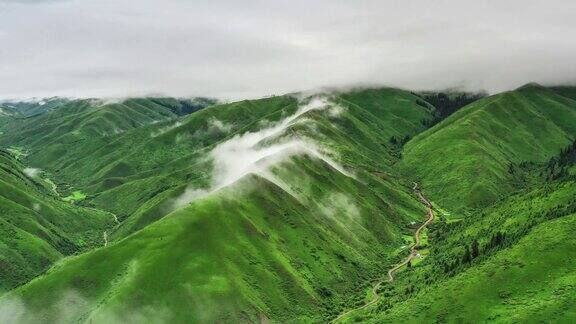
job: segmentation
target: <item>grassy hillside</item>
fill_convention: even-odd
[[[5,304],[16,300],[26,306],[21,319],[41,318],[47,321],[71,322],[78,320],[106,322],[112,319],[135,322],[143,318],[170,322],[201,321],[205,322],[251,320],[267,317],[282,321],[312,319],[318,320],[350,302],[349,293],[375,274],[396,246],[389,244],[400,237],[397,223],[408,223],[406,211],[387,205],[382,194],[372,193],[366,185],[337,172],[319,159],[301,157],[276,167],[281,178],[294,180],[293,186],[307,182],[310,188],[297,197],[265,179],[252,175],[246,176],[233,186],[195,202],[115,244],[62,262],[48,273],[5,298]],[[68,296],[77,307],[61,312],[61,296]],[[418,217],[421,212],[414,204],[412,217]]]
[[[0,149],[0,292],[12,288],[29,280],[40,273],[57,260],[67,255],[103,244],[101,235],[105,229],[113,225],[113,216],[104,212],[81,208],[62,201],[49,189],[50,185],[42,180],[42,174],[40,170],[25,168],[6,151]]]
[[[576,86],[553,86],[555,87],[550,87],[550,89],[558,94],[571,99],[576,100]]]
[[[7,145],[18,145],[29,150],[28,162],[51,171],[59,182],[59,188],[65,189],[72,185],[76,188],[67,191],[80,190],[89,195],[85,203],[114,212],[122,220],[130,217],[114,236],[121,237],[167,214],[169,201],[180,194],[191,184],[197,187],[207,186],[210,182],[211,163],[205,157],[216,145],[233,137],[256,131],[267,125],[273,124],[296,111],[298,104],[295,96],[281,96],[258,100],[249,100],[211,107],[178,119],[138,127],[119,134],[113,134],[99,140],[97,136],[86,137],[83,141],[52,141],[43,146],[29,140],[21,132],[2,141]],[[380,89],[360,90],[332,96],[332,100],[340,104],[344,110],[337,119],[325,113],[311,112],[306,116],[314,119],[314,129],[293,125],[289,130],[321,142],[339,155],[344,164],[356,165],[374,172],[386,171],[396,158],[393,153],[395,146],[390,143],[390,137],[402,138],[422,130],[422,120],[431,118],[431,110],[417,104],[419,98],[405,91],[384,88]],[[65,108],[58,111],[68,116]],[[118,111],[123,113],[122,107],[118,107]]]
[[[93,233],[67,229],[60,221],[53,228],[72,242],[95,242],[105,229],[108,244],[62,260],[45,273],[0,298],[0,315],[19,322],[268,322],[324,322],[373,299],[372,284],[386,275],[387,270],[407,255],[415,228],[425,217],[425,209],[410,187],[414,179],[433,201],[437,218],[422,234],[418,256],[396,274],[394,282],[381,284],[378,302],[347,317],[343,321],[394,322],[532,322],[574,320],[574,242],[570,235],[576,227],[576,104],[567,88],[548,89],[531,83],[516,90],[480,99],[458,109],[478,97],[461,96],[447,99],[430,93],[420,97],[399,89],[369,89],[305,96],[300,94],[237,102],[196,109],[170,98],[140,99],[99,107],[92,102],[74,102],[12,126],[12,131],[0,141],[28,164],[47,170],[40,174],[29,167],[19,181],[35,188],[22,187],[61,208],[86,211],[83,204],[115,213],[120,223],[107,223]],[[24,170],[17,160],[9,157],[6,170]],[[66,254],[47,241],[55,260]],[[48,175],[68,197],[57,197]],[[33,219],[27,215],[16,219]]]
[[[46,166],[56,165],[64,159],[73,157],[78,158],[79,148],[90,142],[93,148],[96,145],[102,145],[108,142],[110,137],[141,126],[168,120],[174,119],[183,113],[183,103],[177,100],[168,98],[164,99],[128,99],[124,101],[113,103],[108,103],[91,99],[75,100],[62,105],[57,109],[44,114],[20,120],[9,125],[5,131],[5,135],[0,138],[0,145],[21,147],[29,151],[28,161],[32,164]]]
[[[215,106],[192,114],[162,132],[158,132],[165,124],[142,127],[123,134],[102,152],[122,156],[120,161],[105,156],[94,158],[94,162],[122,164],[121,168],[97,168],[91,179],[103,179],[101,183],[87,189],[103,190],[93,196],[93,203],[130,211],[114,235],[116,241],[109,246],[61,262],[47,273],[4,298],[3,305],[19,304],[20,319],[59,321],[93,320],[103,322],[113,319],[136,322],[142,318],[172,321],[233,321],[271,318],[279,321],[328,319],[353,303],[362,303],[361,292],[382,269],[395,261],[411,225],[425,216],[423,208],[402,180],[391,174],[391,165],[397,158],[390,138],[409,136],[421,130],[423,121],[431,116],[431,110],[416,103],[418,98],[406,92],[392,89],[375,89],[328,96],[329,104],[312,108],[315,98],[300,100],[287,96]],[[237,167],[253,155],[257,157],[231,186],[218,189],[230,176],[229,158]],[[205,190],[207,194],[174,207],[179,198]],[[79,306],[62,312],[61,303],[72,303]],[[90,165],[78,163],[76,170],[89,170]],[[117,182],[108,181],[113,174]]]
[[[516,90],[496,95],[477,101],[458,111],[439,124],[420,134],[406,144],[401,165],[406,174],[410,174],[421,180],[431,198],[445,208],[457,210],[481,207],[493,202],[513,189],[509,172],[510,164],[526,161],[542,162],[555,155],[576,136],[576,101],[559,95],[548,89],[535,85],[529,85]]]
[[[69,102],[69,99],[57,97],[51,97],[53,98],[35,99],[20,101],[0,101],[0,105],[10,108],[17,112],[24,117],[28,117],[43,114],[49,112],[58,108],[65,103]]]
[[[377,322],[419,322],[437,320],[444,322],[487,322],[491,321],[508,322],[572,322],[576,317],[574,307],[576,278],[571,270],[575,265],[573,232],[576,228],[575,182],[571,182],[547,195],[540,192],[534,192],[505,204],[483,220],[492,222],[489,227],[482,224],[469,226],[464,235],[480,239],[481,253],[487,253],[489,257],[480,256],[469,265],[455,266],[464,268],[451,277],[449,272],[454,270],[438,262],[433,264],[436,268],[423,269],[410,277],[410,282],[404,282],[403,293],[408,299],[398,303],[390,302],[364,318]],[[446,248],[454,254],[440,253],[445,259],[460,262],[465,251],[463,241],[459,243],[460,251],[440,241],[439,248]],[[493,232],[497,229],[504,237],[501,241],[492,239],[480,231],[488,229]],[[444,280],[425,288],[427,280],[427,276],[449,276]],[[502,247],[491,246],[492,242],[501,242]],[[531,226],[530,221],[540,225]],[[504,228],[498,228],[498,223],[502,224]],[[498,215],[497,220],[491,218]]]
[[[131,217],[117,231],[120,237],[151,222],[166,214],[166,203],[184,191],[189,184],[202,188],[210,183],[211,162],[204,157],[217,145],[238,136],[259,130],[267,123],[274,123],[296,111],[299,103],[292,97],[277,97],[255,101],[248,101],[212,107],[183,119],[182,124],[159,136],[148,140],[138,149],[151,158],[144,162],[135,154],[126,155],[122,162],[124,175],[129,175],[123,177],[115,176],[116,186],[99,193],[93,201],[97,204],[107,203],[111,206],[119,206],[115,209],[123,219],[133,210]],[[294,122],[283,134],[320,143],[336,155],[343,165],[347,167],[379,173],[390,171],[390,164],[396,159],[392,153],[394,149],[389,140],[393,136],[401,137],[419,131],[422,120],[427,118],[431,112],[415,104],[416,97],[402,91],[390,89],[379,89],[347,94],[332,98],[333,102],[339,104],[338,116],[332,116],[332,111],[311,111],[297,120],[305,123]],[[156,189],[142,193],[143,187]],[[137,204],[144,199],[148,199],[146,205]],[[137,169],[145,170],[130,176]],[[215,122],[225,126],[215,127]],[[125,206],[136,206],[137,210]],[[152,167],[154,172],[148,171]],[[102,182],[110,184],[108,180]]]
[[[3,133],[2,129],[9,123],[13,123],[15,119],[16,119],[22,116],[17,112],[17,111],[10,107],[4,106],[0,103],[0,135],[4,134]]]
[[[427,322],[431,321],[448,322],[571,322],[576,314],[572,311],[575,297],[573,290],[576,280],[571,270],[574,266],[574,241],[572,233],[576,224],[576,177],[567,171],[572,169],[576,162],[573,158],[576,151],[574,144],[546,163],[535,166],[526,166],[526,175],[538,179],[520,192],[485,209],[455,222],[445,218],[441,211],[437,211],[441,220],[433,226],[428,236],[430,244],[428,258],[401,273],[395,282],[383,286],[380,293],[385,296],[378,305],[367,310],[358,312],[346,320],[362,320],[372,322]]]

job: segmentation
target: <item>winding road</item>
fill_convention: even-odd
[[[411,247],[409,256],[401,262],[396,265],[387,272],[388,282],[393,282],[395,274],[399,269],[407,264],[415,258],[418,254],[418,250],[420,243],[422,230],[434,220],[434,216],[433,207],[431,203],[421,192],[417,183],[414,182],[413,190],[420,200],[426,207],[428,216],[427,220],[420,226],[417,229],[414,235],[415,241]],[[379,301],[381,297],[378,293],[378,290],[384,281],[381,280],[375,284],[372,290],[374,296],[372,300],[364,305],[350,310],[343,313],[330,322],[333,323],[337,322],[352,313],[368,307]]]

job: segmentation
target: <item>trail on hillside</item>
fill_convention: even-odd
[[[396,265],[387,272],[387,276],[388,282],[393,282],[395,273],[402,267],[404,266],[414,259],[418,254],[418,250],[420,242],[422,230],[434,220],[434,216],[433,207],[431,203],[421,192],[417,183],[414,182],[413,190],[423,204],[426,206],[428,218],[422,225],[418,227],[414,235],[415,241],[410,250],[410,254],[401,262]],[[358,311],[373,305],[380,300],[381,296],[378,294],[378,290],[384,281],[385,280],[381,280],[376,283],[372,289],[372,292],[374,296],[372,300],[362,306],[350,310],[343,313],[330,322],[334,323],[354,312]]]
[[[117,214],[112,213],[111,214],[113,217],[116,224],[112,229],[112,231],[116,230],[120,225],[120,223],[116,215]],[[107,247],[108,243],[108,234],[106,230],[103,232],[104,246],[105,247]]]

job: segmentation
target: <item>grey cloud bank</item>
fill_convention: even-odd
[[[576,26],[576,2],[567,0],[545,1],[367,1],[254,1],[189,1],[177,0],[157,1],[100,0],[0,1],[0,98],[55,96],[92,97],[132,96],[160,93],[175,96],[213,96],[226,99],[249,98],[328,86],[340,86],[381,84],[420,89],[437,89],[451,87],[497,91],[510,89],[530,81],[545,83],[574,83],[576,79],[576,42],[572,39]]]

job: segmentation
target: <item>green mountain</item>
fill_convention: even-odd
[[[0,143],[25,148],[28,153],[27,160],[30,165],[42,167],[54,174],[60,189],[81,190],[89,195],[92,206],[105,209],[117,214],[120,220],[131,218],[124,223],[114,237],[121,237],[156,220],[169,212],[172,199],[182,194],[191,182],[198,187],[208,186],[211,166],[205,157],[217,144],[240,134],[256,130],[265,122],[274,123],[297,109],[297,100],[290,95],[259,100],[245,101],[211,107],[180,118],[145,125],[129,131],[99,137],[93,134],[82,136],[67,132],[40,134],[26,125],[15,125],[26,132],[13,131],[13,136],[6,136]],[[415,104],[417,98],[406,92],[388,89],[347,93],[337,98],[348,111],[340,119],[333,118],[341,127],[337,129],[326,123],[317,124],[325,130],[324,137],[334,137],[330,144],[343,157],[345,163],[367,164],[370,170],[385,171],[395,158],[389,141],[392,136],[403,137],[422,127],[420,121],[429,117],[429,110]],[[117,107],[124,121],[131,115],[121,107]],[[77,129],[77,133],[85,129],[80,122],[71,122]],[[362,154],[351,155],[350,149],[362,150]],[[60,119],[46,115],[56,125]],[[67,116],[65,107],[56,112]],[[35,120],[34,124],[43,125],[47,124]],[[306,128],[298,131],[312,133]],[[85,116],[77,117],[85,122]],[[105,124],[96,129],[103,130]]]
[[[50,265],[64,256],[89,249],[102,244],[103,231],[113,226],[114,219],[111,214],[100,211],[73,206],[60,200],[50,188],[50,184],[42,178],[43,174],[40,170],[23,167],[8,151],[0,150],[0,237],[0,292],[10,289],[31,279],[47,269]]]
[[[552,86],[554,87],[550,87],[550,89],[560,95],[571,99],[576,100],[576,86]]]
[[[381,294],[388,297],[373,308],[360,311],[346,321],[389,322],[420,322],[434,320],[442,322],[571,322],[576,318],[574,310],[576,295],[573,288],[576,284],[576,278],[572,270],[576,265],[573,247],[576,243],[572,235],[576,225],[576,140],[562,155],[527,171],[539,182],[457,223],[436,223],[430,235],[433,241],[430,256],[401,276],[392,284],[383,287]]]
[[[85,323],[340,322],[569,322],[575,320],[572,232],[576,226],[576,104],[572,87],[545,87],[531,83],[515,90],[489,96],[454,92],[411,92],[387,87],[305,95],[295,94],[220,104],[207,99],[141,98],[112,103],[93,100],[74,100],[32,117],[7,119],[0,141],[3,150],[4,198],[21,206],[0,211],[0,220],[25,232],[0,250],[0,267],[17,263],[8,259],[18,246],[20,267],[28,270],[7,285],[0,299],[0,322],[35,323]],[[51,213],[35,207],[37,203],[51,206]],[[2,283],[13,272],[0,272]],[[20,223],[40,224],[42,231]]]
[[[202,108],[212,102],[208,99],[180,100],[165,98],[135,99],[123,104],[119,103],[102,105],[92,100],[67,101],[53,99],[39,105],[47,109],[38,114],[39,107],[34,108],[37,114],[25,118],[23,114],[32,114],[33,102],[10,103],[11,107],[1,107],[6,123],[0,140],[7,149],[2,151],[1,197],[3,202],[0,207],[2,238],[0,277],[0,290],[5,290],[30,280],[63,256],[90,249],[104,244],[103,232],[116,226],[115,216],[105,211],[79,207],[69,203],[86,198],[83,193],[58,181],[48,164],[36,163],[40,168],[33,167],[30,161],[43,160],[45,153],[51,156],[71,153],[70,147],[81,147],[86,141],[98,146],[107,141],[107,131],[134,128],[142,124],[155,122],[161,119],[174,118]],[[148,110],[144,108],[146,104],[150,106]],[[75,143],[67,147],[70,142]]]
[[[12,109],[22,116],[27,117],[43,114],[51,111],[56,109],[69,101],[69,99],[57,97],[50,98],[43,98],[45,99],[34,98],[29,100],[19,101],[7,100],[9,101],[0,101],[0,105],[7,107]]]
[[[6,127],[5,134],[0,141],[5,146],[9,145],[26,148],[30,155],[28,159],[32,164],[55,165],[64,157],[79,156],[80,152],[68,152],[72,150],[77,150],[87,144],[95,146],[110,142],[110,137],[141,126],[173,119],[192,111],[200,109],[211,103],[210,99],[195,104],[191,101],[186,101],[168,98],[138,98],[115,102],[108,102],[92,99],[74,100],[60,106],[56,109],[37,116],[22,119]]]
[[[524,161],[543,162],[555,155],[576,136],[576,101],[558,94],[541,86],[531,84],[516,90],[491,96],[473,103],[458,111],[439,124],[418,135],[405,146],[401,163],[402,170],[418,179],[433,200],[444,208],[456,211],[486,206],[504,196],[514,189],[512,176],[509,172],[510,165]]]
[[[142,317],[159,316],[158,320],[182,321],[186,318],[201,321],[255,320],[259,318],[317,320],[335,315],[350,302],[351,294],[379,272],[383,264],[391,263],[403,244],[407,225],[420,219],[424,213],[422,206],[410,193],[410,187],[391,174],[391,166],[397,159],[391,137],[401,138],[421,130],[423,121],[431,116],[431,110],[415,103],[419,97],[396,89],[373,89],[317,98],[298,99],[286,96],[214,106],[194,113],[178,121],[178,125],[162,132],[163,124],[140,127],[119,136],[114,150],[103,150],[121,155],[124,168],[113,175],[123,183],[87,198],[110,209],[135,206],[135,212],[127,214],[114,236],[118,240],[113,244],[61,262],[47,273],[6,297],[7,303],[15,300],[27,306],[21,320],[39,317],[50,321],[101,320],[135,321]],[[84,305],[64,314],[59,311],[60,295],[72,293],[72,302]],[[106,179],[107,172],[93,171],[92,179]],[[158,271],[166,274],[166,280],[157,280]],[[194,201],[185,197],[203,191]],[[163,314],[147,314],[161,308]],[[159,297],[158,291],[173,291]],[[236,157],[238,163],[226,164]],[[127,284],[135,279],[139,284]]]
[[[406,144],[403,159],[399,165],[403,172],[429,172],[435,175],[421,177],[422,183],[430,185],[426,191],[434,200],[438,221],[432,225],[428,234],[429,249],[426,258],[401,271],[394,282],[384,282],[377,291],[380,298],[370,306],[349,314],[342,322],[472,322],[572,322],[576,315],[573,311],[575,296],[572,288],[576,282],[571,270],[574,266],[571,246],[575,244],[571,232],[576,224],[576,143],[573,128],[576,123],[574,101],[542,87],[530,84],[515,91],[498,95],[472,103],[434,127],[420,134]],[[546,152],[555,142],[553,137],[542,134],[557,134],[562,143],[557,150]],[[446,166],[432,158],[423,158],[425,148],[429,154],[441,154]],[[460,155],[440,146],[441,139],[448,142]],[[493,189],[494,195],[484,197],[486,185]],[[422,159],[420,169],[415,164],[417,153]],[[503,113],[507,116],[496,123],[494,117]],[[492,169],[485,168],[489,161],[494,161]],[[461,183],[451,183],[452,177],[457,177]],[[479,119],[474,114],[487,118],[489,123]],[[523,122],[520,117],[535,114]],[[450,194],[467,200],[451,199]],[[471,170],[471,160],[478,166]],[[517,105],[520,99],[529,104]],[[487,199],[478,204],[479,196]],[[439,145],[436,150],[430,149],[433,144]],[[525,135],[518,140],[516,133]]]
[[[20,117],[20,114],[14,109],[10,107],[4,106],[0,103],[0,134],[4,134],[2,130],[5,125],[12,123],[16,119]]]

